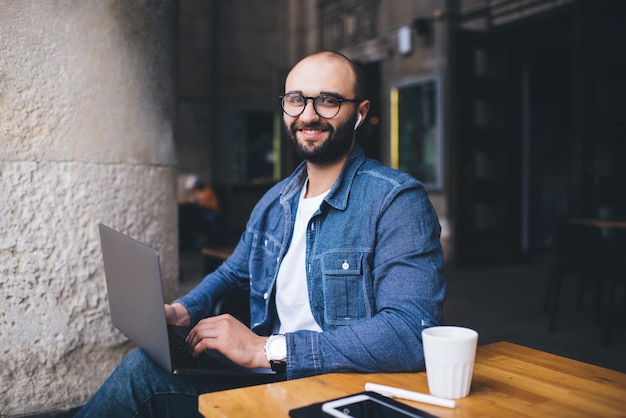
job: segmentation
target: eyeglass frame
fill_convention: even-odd
[[[315,113],[320,117],[326,119],[331,119],[335,117],[339,112],[341,108],[341,104],[344,102],[356,103],[360,103],[364,101],[364,99],[354,98],[356,99],[350,99],[342,97],[337,95],[331,94],[321,94],[315,97],[311,96],[305,96],[300,93],[294,92],[280,94],[278,98],[281,102],[281,108],[285,114],[291,117],[297,117],[301,115],[304,111],[308,103],[309,99],[312,100]],[[315,104],[316,100],[321,97],[331,97],[339,101],[337,111],[334,115],[329,117],[323,116],[317,111]],[[289,95],[298,95],[304,99],[304,105],[299,113],[295,114],[290,114],[285,110],[283,105],[285,96]]]

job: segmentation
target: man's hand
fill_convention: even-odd
[[[171,325],[182,326],[190,326],[191,322],[190,314],[187,310],[182,304],[178,303],[174,303],[172,304],[165,304],[164,306],[165,310],[166,322]]]
[[[249,328],[229,314],[202,319],[191,331],[186,340],[192,347],[194,356],[198,355],[206,349],[215,349],[239,365],[249,368],[270,367],[264,352],[264,347],[268,337],[262,337],[252,332]]]

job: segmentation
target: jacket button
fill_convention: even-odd
[[[343,265],[342,263],[342,269],[345,270],[349,269],[350,266],[348,262],[347,261],[344,261]]]
[[[263,297],[266,301],[268,299],[269,295],[267,292],[265,293],[264,293]]]

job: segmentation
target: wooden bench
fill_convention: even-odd
[[[250,320],[249,293],[249,289],[239,289],[228,294],[216,301],[215,305],[213,309],[212,315],[219,315],[224,313],[228,313],[240,320],[243,324],[249,325]],[[203,263],[204,275],[208,274],[213,271],[233,253],[235,247],[207,247],[201,249]]]
[[[204,275],[208,274],[215,270],[224,261],[231,255],[234,250],[234,247],[206,247],[201,249],[201,253],[203,262],[203,271]]]

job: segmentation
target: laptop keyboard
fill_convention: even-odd
[[[184,341],[191,328],[168,325],[168,333],[172,363],[176,369],[238,369],[239,367],[234,365],[220,353],[214,350],[207,350],[197,357],[193,358],[191,347]]]
[[[193,357],[191,347],[186,343],[185,339],[189,329],[184,327],[178,327],[168,326],[168,334],[171,359],[176,368],[197,368],[197,360]]]
[[[280,381],[284,380],[284,376],[276,374],[270,369],[247,369],[234,363],[225,356],[216,350],[205,350],[199,356],[194,358],[192,354],[191,348],[185,341],[186,337],[190,331],[190,327],[184,327],[168,325],[168,334],[170,346],[170,351],[172,363],[175,373],[192,374],[196,373],[203,374],[202,370],[209,371],[213,373],[231,376],[247,376],[248,378],[259,377],[264,382],[269,381],[270,378],[275,377],[275,381]]]

